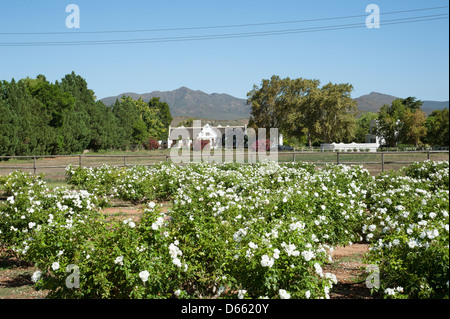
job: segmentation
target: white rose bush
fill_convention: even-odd
[[[332,262],[331,253],[335,247],[363,241],[372,245],[366,260],[379,266],[381,286],[375,291],[388,298],[448,298],[448,162],[427,162],[414,164],[398,173],[388,173],[373,177],[361,166],[325,165],[319,169],[308,163],[294,163],[278,164],[271,162],[252,164],[226,163],[222,164],[196,163],[182,166],[164,163],[154,165],[117,168],[105,165],[95,168],[67,167],[66,178],[72,189],[48,190],[42,177],[19,172],[0,177],[0,188],[7,198],[0,203],[0,244],[35,267],[32,279],[38,289],[49,289],[49,297],[62,298],[273,298],[289,299],[328,298],[337,281],[335,275],[324,270]],[[110,221],[100,211],[112,198],[146,205],[139,220]],[[80,287],[68,287],[65,280],[70,274],[70,265],[77,265]],[[172,205],[165,214],[161,210],[160,201],[169,201]]]
[[[381,274],[379,291],[389,298],[449,298],[449,167],[448,162],[436,162],[426,161],[419,163],[415,163],[397,173],[389,173],[378,176],[370,193],[368,207],[371,213],[363,227],[363,232],[366,240],[373,243],[368,257],[368,261],[379,266]]]

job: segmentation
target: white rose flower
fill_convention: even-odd
[[[148,280],[149,274],[149,272],[145,270],[146,271],[141,271],[139,274],[139,276],[144,283]]]
[[[245,294],[246,294],[247,290],[239,290],[238,293],[238,297],[239,299],[243,299]]]
[[[290,299],[290,294],[283,289],[280,289],[279,291],[280,299]]]
[[[268,255],[264,255],[262,256],[261,265],[264,267],[269,267],[269,268],[273,266],[274,262],[274,259],[269,257]]]
[[[180,268],[182,267],[182,264],[179,258],[173,258],[172,262],[173,262],[174,265]]]
[[[38,270],[34,272],[31,277],[31,281],[35,283],[41,278],[42,272]]]
[[[116,258],[114,262],[116,264],[123,265],[123,256],[120,256]]]

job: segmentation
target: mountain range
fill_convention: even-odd
[[[209,94],[199,90],[193,90],[186,87],[181,87],[171,91],[154,91],[149,93],[139,94],[130,92],[100,99],[104,104],[109,106],[115,103],[116,99],[120,99],[124,95],[136,99],[140,97],[147,102],[154,97],[158,97],[163,101],[169,104],[172,116],[177,117],[197,118],[219,120],[232,120],[249,118],[251,109],[246,103],[246,99],[240,99],[224,93],[215,93]],[[372,91],[370,94],[364,95],[354,99],[358,102],[358,108],[361,113],[370,112],[378,112],[381,106],[385,104],[391,104],[397,97]],[[434,101],[424,100],[422,110],[428,114],[437,109],[449,108],[449,101]]]
[[[370,94],[364,95],[354,99],[358,102],[358,108],[362,113],[366,112],[370,112],[377,113],[384,104],[390,105],[394,100],[399,98],[394,96],[380,93],[376,92],[371,92]],[[445,108],[449,108],[449,101],[440,101],[422,100],[423,104],[421,108],[426,114],[430,114],[434,110],[441,110]]]

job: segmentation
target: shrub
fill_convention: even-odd
[[[160,146],[158,142],[155,138],[151,137],[149,137],[146,142],[143,143],[144,148],[147,150],[155,150],[160,148]]]
[[[270,140],[266,139],[260,139],[256,141],[252,144],[252,150],[257,152],[262,151],[269,151],[270,147]]]

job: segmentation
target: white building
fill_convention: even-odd
[[[252,136],[254,139],[254,131],[252,128],[248,132],[247,125],[239,126],[224,126],[218,125],[216,128],[207,124],[202,127],[200,121],[194,121],[194,127],[184,127],[184,126],[173,128],[169,126],[167,145],[168,148],[176,147],[180,148],[184,146],[190,147],[197,140],[209,140],[212,149],[220,146],[225,147],[230,146],[232,142],[227,140],[231,138],[241,140],[238,144],[242,143],[244,145],[245,136],[249,139],[249,144]],[[277,132],[277,139],[272,140],[274,144],[278,142],[278,145],[283,145],[283,135]],[[273,147],[277,148],[277,144]]]
[[[370,132],[366,136],[365,143],[340,143],[320,144],[321,150],[345,151],[361,151],[376,152],[380,145],[385,141],[375,134],[376,121],[372,120],[370,123]]]
[[[333,143],[335,142],[327,144],[327,143],[320,144],[321,151],[322,150],[343,151],[353,151],[376,152],[380,144],[376,143]]]
[[[169,125],[169,137],[167,142],[168,148],[175,147],[173,146],[180,147],[186,146],[190,147],[195,140],[209,140],[212,149],[224,144],[227,139],[226,132],[230,132],[233,134],[242,136],[242,139],[247,133],[247,125],[241,126],[228,126],[223,127],[220,125],[216,127],[213,127],[206,123],[202,128],[202,126],[184,127],[184,126],[173,128]],[[194,126],[196,123],[198,121],[194,121]],[[172,138],[176,137],[176,139]]]

